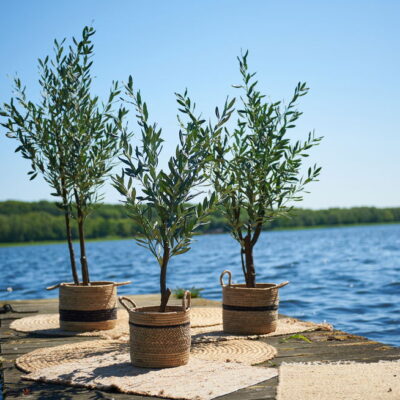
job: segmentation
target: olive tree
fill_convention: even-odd
[[[249,73],[247,61],[248,51],[238,58],[243,84],[234,86],[244,92],[241,97],[242,107],[237,110],[238,119],[233,132],[226,130],[211,142],[210,151],[213,161],[210,165],[209,174],[216,190],[222,196],[221,209],[228,222],[232,236],[240,245],[242,267],[247,287],[256,287],[256,275],[253,256],[253,251],[265,224],[276,218],[290,213],[294,203],[302,200],[305,186],[318,178],[321,168],[314,164],[302,175],[303,162],[312,147],[318,144],[322,138],[310,133],[305,141],[294,141],[287,136],[302,113],[297,110],[297,101],[309,91],[304,82],[298,84],[289,103],[285,106],[281,101],[271,102],[257,89],[258,81],[254,79],[255,73]]]
[[[222,112],[214,126],[199,117],[188,118],[185,123],[180,117],[179,143],[174,154],[169,159],[167,168],[163,169],[159,167],[159,157],[163,147],[162,130],[154,123],[150,123],[147,104],[142,100],[140,92],[134,90],[132,76],[125,87],[128,100],[135,108],[141,132],[141,145],[134,148],[126,141],[121,159],[125,166],[121,175],[114,176],[114,186],[123,196],[129,214],[139,228],[137,243],[146,248],[154,255],[160,267],[160,287],[161,297],[160,312],[164,312],[171,292],[167,285],[167,266],[172,257],[189,251],[196,229],[207,222],[207,218],[217,202],[217,195],[213,192],[196,204],[194,200],[202,193],[207,177],[204,172],[204,167],[209,155],[208,149],[210,139],[221,133],[233,110],[234,101],[226,101]],[[177,101],[181,108],[182,113],[192,116],[195,108],[186,92],[182,95],[177,94]],[[141,192],[137,193],[135,183],[140,184]]]
[[[84,27],[81,40],[72,39],[72,43],[68,47],[65,39],[60,42],[54,40],[54,55],[52,59],[48,56],[39,60],[39,82],[41,89],[40,100],[35,102],[28,99],[25,88],[18,77],[14,79],[14,97],[0,108],[1,124],[7,131],[7,136],[20,142],[16,150],[32,163],[29,173],[31,181],[40,173],[53,191],[51,194],[59,199],[57,205],[63,211],[73,279],[75,283],[79,284],[71,231],[71,218],[76,219],[79,234],[82,282],[85,286],[90,283],[85,247],[84,223],[91,210],[102,200],[99,191],[112,167],[113,160],[119,151],[122,137],[129,136],[122,122],[127,111],[122,106],[115,112],[114,107],[120,93],[118,83],[114,81],[107,100],[103,105],[98,97],[91,94],[92,81],[91,72],[93,52],[92,36],[96,33],[92,27]]]

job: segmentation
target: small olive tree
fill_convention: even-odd
[[[141,246],[149,249],[156,259],[160,267],[160,285],[161,297],[160,312],[164,312],[171,292],[167,285],[167,269],[169,261],[172,257],[189,251],[196,229],[207,222],[207,218],[217,201],[216,193],[212,193],[201,202],[194,204],[193,200],[202,193],[201,189],[193,191],[206,183],[207,178],[204,173],[204,166],[209,157],[208,148],[210,139],[219,134],[228,120],[233,110],[234,101],[226,101],[222,112],[215,125],[207,124],[199,117],[190,119],[185,123],[178,117],[180,123],[179,142],[174,155],[169,158],[167,170],[159,169],[159,156],[162,150],[162,130],[154,123],[149,123],[147,104],[143,102],[139,91],[134,91],[132,77],[130,77],[126,87],[128,102],[134,105],[141,130],[141,145],[134,148],[126,141],[122,159],[126,166],[121,174],[114,177],[114,186],[124,197],[128,212],[139,228],[137,243]],[[182,95],[177,94],[177,102],[182,107],[180,111],[192,116],[195,108],[186,92]],[[140,183],[142,193],[138,196],[133,183]]]
[[[211,143],[210,152],[213,157],[209,174],[216,191],[221,194],[222,199],[221,208],[228,222],[232,236],[240,243],[242,267],[247,287],[256,287],[256,276],[253,255],[253,250],[266,223],[277,217],[289,214],[295,201],[300,201],[306,185],[318,178],[321,168],[315,165],[309,168],[304,177],[300,176],[304,158],[308,156],[308,150],[319,143],[322,138],[310,133],[304,142],[290,140],[288,136],[289,130],[295,127],[295,123],[302,114],[295,107],[299,98],[307,94],[308,90],[305,83],[299,83],[296,87],[291,101],[285,106],[279,101],[275,102],[268,101],[257,89],[258,82],[253,78],[255,74],[248,71],[247,52],[238,58],[243,84],[234,87],[243,90],[242,108],[237,111],[238,117],[237,124],[232,134],[226,130]]]
[[[52,195],[60,199],[57,205],[64,213],[67,238],[73,279],[75,283],[79,284],[71,233],[71,218],[75,218],[78,225],[82,279],[82,283],[86,285],[90,283],[85,247],[84,222],[89,213],[100,201],[102,197],[98,193],[112,167],[112,161],[120,149],[121,138],[128,135],[122,121],[127,111],[121,107],[115,113],[113,109],[120,93],[118,83],[113,83],[109,96],[105,104],[100,104],[99,98],[91,94],[91,71],[93,52],[93,46],[91,38],[96,32],[92,27],[84,27],[81,40],[72,39],[72,44],[66,48],[66,40],[59,42],[54,40],[54,58],[47,57],[39,60],[41,95],[40,101],[36,103],[27,99],[26,90],[19,78],[14,79],[14,97],[0,108],[0,116],[4,118],[1,124],[8,131],[6,135],[19,141],[18,151],[31,162],[31,169],[28,173],[32,181],[40,172],[53,191]]]

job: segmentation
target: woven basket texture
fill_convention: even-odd
[[[274,288],[276,284],[257,284],[255,288],[248,288],[242,284],[232,284],[223,286],[223,330],[228,333],[243,334],[267,334],[275,331],[277,326],[279,298],[278,289]],[[272,308],[269,310],[257,311],[257,308]],[[248,310],[240,310],[246,308]]]
[[[169,306],[164,313],[158,312],[159,307],[144,307],[129,311],[130,335],[130,349],[131,361],[133,365],[141,367],[151,367],[156,368],[175,367],[188,364],[191,343],[190,320],[190,308],[184,311],[181,307],[177,307]]]
[[[61,315],[63,311],[71,315],[67,320],[63,320],[63,315],[60,316],[60,330],[78,332],[100,330],[107,330],[115,328],[117,321],[116,315],[117,301],[117,288],[113,282],[92,282],[90,286],[86,286],[70,284],[61,284],[59,290],[59,306]],[[78,321],[73,321],[74,314],[79,314]],[[87,313],[87,320],[82,322],[82,316]],[[93,311],[92,315],[96,318],[91,318],[90,312]],[[95,322],[92,319],[97,319]]]

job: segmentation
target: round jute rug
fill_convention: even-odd
[[[60,329],[59,320],[59,314],[40,314],[33,316],[21,318],[14,321],[10,324],[10,328],[20,332],[22,332],[46,336],[73,336],[96,337],[101,337],[105,339],[118,339],[129,334],[128,313],[124,310],[118,310],[118,324],[114,329],[102,331],[75,332],[62,330]]]
[[[129,335],[128,314],[125,310],[120,309],[118,312],[118,323],[116,328],[106,331],[73,332],[61,330],[59,326],[59,314],[41,314],[18,319],[11,323],[10,328],[22,332],[42,335],[55,336],[78,336],[101,337],[107,339],[117,339]],[[218,325],[222,323],[222,312],[221,308],[215,307],[196,307],[191,309],[191,324],[192,328],[204,328]]]
[[[252,365],[258,364],[274,358],[278,351],[272,346],[261,341],[247,340],[230,340],[232,341],[209,343],[200,343],[192,346],[191,351],[191,356],[207,360],[226,362],[237,362]]]
[[[224,332],[222,324],[209,327],[194,327],[191,331],[192,339],[192,343],[202,343],[227,341],[243,339],[256,340],[273,336],[279,336],[304,332],[308,332],[321,330],[332,331],[333,329],[332,325],[325,323],[316,323],[298,320],[294,318],[286,317],[279,319],[278,322],[276,331],[267,334],[255,335],[242,335],[232,334]]]
[[[191,309],[191,327],[194,328],[208,327],[217,325],[222,324],[222,308],[218,307],[195,307]]]
[[[129,351],[129,344],[125,342],[120,342],[104,340],[94,340],[92,341],[87,341],[51,347],[41,348],[25,354],[16,359],[16,364],[18,368],[28,373],[37,371],[41,369],[49,367],[79,360],[99,354],[118,352],[125,352]]]
[[[94,340],[85,342],[75,343],[52,347],[38,349],[17,358],[16,363],[17,367],[27,373],[39,371],[44,368],[82,360],[96,356],[103,356],[107,355],[112,359],[117,354],[129,353],[129,344],[124,342],[105,340]],[[273,358],[277,353],[275,348],[267,344],[260,341],[242,340],[232,340],[234,341],[200,344],[192,346],[191,351],[191,357],[207,360],[226,362],[237,362],[249,365],[257,364]]]

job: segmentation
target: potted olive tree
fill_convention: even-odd
[[[197,204],[192,203],[201,193],[201,188],[207,179],[203,169],[208,157],[209,139],[220,133],[231,114],[234,101],[226,102],[224,108],[215,125],[206,125],[204,120],[189,118],[186,123],[180,119],[179,143],[174,155],[170,157],[166,170],[159,167],[159,157],[162,147],[161,129],[154,123],[149,122],[147,105],[142,100],[140,93],[134,90],[131,76],[126,86],[127,99],[134,106],[141,129],[141,145],[133,149],[129,142],[125,143],[122,161],[126,166],[121,174],[113,178],[115,187],[124,197],[128,213],[140,229],[139,236],[135,239],[139,245],[148,249],[154,256],[160,268],[160,284],[161,300],[159,306],[138,308],[129,298],[120,298],[121,304],[129,311],[131,361],[134,365],[144,367],[173,367],[188,363],[191,339],[190,334],[190,292],[185,292],[182,307],[167,306],[171,292],[167,285],[167,268],[171,258],[189,251],[197,227],[205,223],[217,200],[215,193],[210,194]],[[192,115],[194,107],[186,92],[176,96],[182,112]],[[134,185],[136,181],[140,185],[141,193],[137,193]]]
[[[73,283],[62,283],[48,289],[60,288],[60,325],[63,330],[81,331],[114,328],[117,316],[116,289],[117,284],[113,282],[91,282],[86,254],[84,226],[87,216],[101,201],[100,189],[111,170],[113,161],[120,149],[122,137],[129,136],[122,122],[127,112],[122,106],[115,112],[114,107],[120,93],[118,83],[113,83],[108,99],[101,107],[99,97],[92,95],[90,91],[92,82],[91,72],[93,49],[91,38],[95,32],[92,27],[84,27],[81,40],[73,39],[73,43],[67,48],[65,38],[62,42],[54,41],[54,58],[39,59],[41,95],[40,100],[36,103],[27,98],[26,91],[19,78],[14,79],[15,97],[0,109],[0,114],[3,118],[1,125],[6,128],[8,136],[20,142],[17,150],[32,164],[29,173],[31,181],[40,173],[52,189],[52,195],[59,199],[57,204],[64,214],[66,235],[68,246]],[[80,251],[81,281],[78,276],[72,239],[72,231],[71,222],[77,222]]]
[[[238,58],[243,84],[234,87],[243,90],[242,107],[238,112],[237,124],[231,135],[227,130],[215,140],[210,148],[213,156],[210,171],[210,176],[216,190],[222,197],[221,209],[228,222],[231,235],[239,243],[242,266],[245,284],[232,284],[230,271],[224,271],[221,276],[221,284],[223,288],[223,322],[225,331],[234,333],[253,334],[269,333],[276,329],[278,302],[278,289],[287,284],[257,283],[253,254],[254,248],[266,223],[278,217],[289,214],[292,209],[293,202],[301,200],[306,185],[317,179],[321,169],[315,165],[308,169],[304,177],[300,176],[304,158],[308,156],[308,150],[319,143],[322,138],[310,133],[304,142],[291,140],[287,135],[302,113],[296,109],[296,102],[309,91],[305,83],[300,83],[296,86],[292,99],[285,107],[281,102],[268,101],[257,89],[258,82],[253,78],[255,74],[248,71],[247,52]],[[222,281],[224,273],[230,275],[227,286]]]

